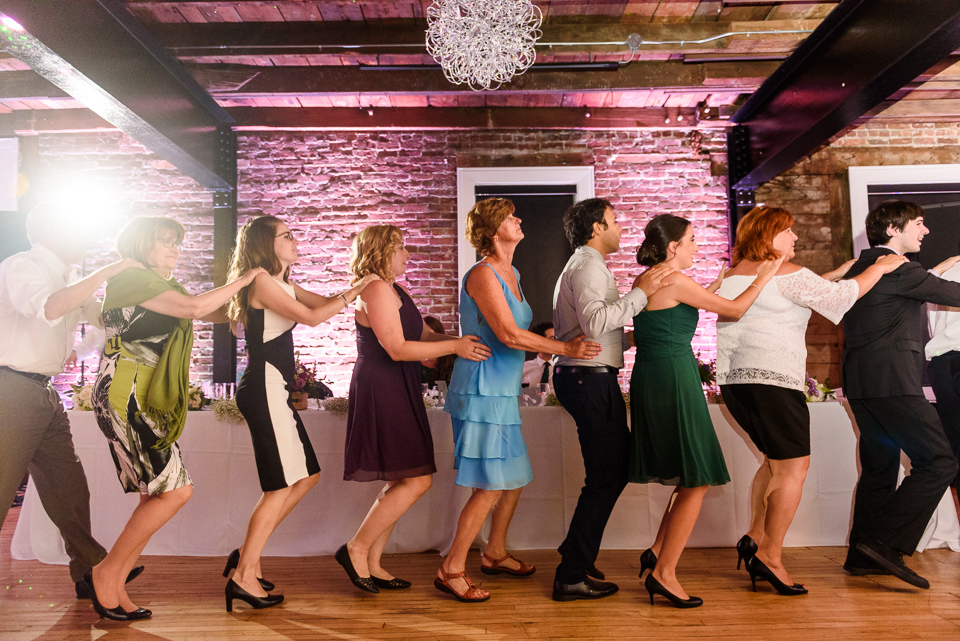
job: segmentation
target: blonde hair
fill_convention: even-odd
[[[227,280],[231,282],[240,277],[250,269],[261,267],[274,276],[279,274],[283,266],[275,252],[276,231],[282,222],[279,218],[268,215],[251,219],[239,229],[236,244],[232,254]],[[245,287],[230,299],[227,314],[229,318],[240,323],[246,323],[249,306],[249,288]],[[288,266],[282,276],[284,281],[288,282],[290,270]]]
[[[474,248],[483,256],[491,256],[494,248],[493,239],[504,220],[514,213],[515,207],[511,201],[503,198],[489,198],[477,202],[467,215],[466,224],[466,237]]]
[[[349,267],[354,283],[371,274],[375,274],[384,280],[391,280],[395,277],[390,266],[397,244],[403,242],[403,235],[400,229],[393,225],[373,225],[362,230],[354,237]]]
[[[141,263],[146,267],[150,267],[147,258],[152,251],[156,242],[160,236],[161,232],[168,231],[175,234],[177,243],[181,243],[185,235],[185,230],[182,224],[174,219],[163,217],[137,217],[125,225],[117,237],[116,248],[121,258],[131,258]]]

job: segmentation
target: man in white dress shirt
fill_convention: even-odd
[[[558,358],[554,376],[554,389],[559,401],[576,421],[585,470],[585,481],[566,538],[559,548],[562,558],[556,571],[553,593],[553,600],[598,599],[614,594],[619,587],[606,581],[595,565],[606,524],[616,502],[627,483],[629,442],[626,409],[618,382],[618,374],[624,363],[623,354],[629,339],[622,328],[647,305],[647,298],[666,284],[663,279],[675,270],[662,265],[647,270],[636,287],[621,298],[614,277],[605,264],[606,257],[619,250],[621,230],[609,201],[595,198],[577,202],[564,216],[563,222],[566,235],[574,250],[557,283],[554,296],[554,324],[557,340],[567,341],[581,334],[602,345],[602,352],[592,360],[580,361],[565,357]]]
[[[12,256],[0,263],[0,438],[0,525],[3,521],[25,474],[29,471],[44,508],[63,537],[78,598],[90,598],[81,578],[84,572],[102,560],[107,552],[91,535],[87,479],[73,446],[68,419],[61,401],[49,379],[60,373],[73,350],[77,327],[80,320],[100,325],[101,304],[93,295],[107,279],[139,263],[125,259],[103,267],[81,281],[71,264],[81,261],[90,236],[82,227],[85,222],[55,208],[40,206],[27,217],[27,232],[33,248]],[[144,569],[140,566],[131,573],[131,578]]]
[[[931,339],[925,346],[925,357],[930,362],[929,369],[931,385],[937,400],[936,408],[954,456],[960,459],[960,308],[930,304],[929,319]],[[947,281],[960,282],[960,262],[943,272],[941,277]],[[959,487],[960,475],[953,479],[952,485],[955,489]]]
[[[521,383],[522,387],[535,391],[540,383],[547,383],[552,390],[553,384],[553,355],[548,353],[538,353],[535,358],[524,363]],[[530,331],[538,335],[551,339],[555,338],[555,331],[552,322],[542,322],[531,327]]]

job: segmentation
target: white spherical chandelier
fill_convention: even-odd
[[[438,0],[427,9],[428,30],[426,36],[426,50],[441,66],[447,79],[453,84],[466,84],[475,91],[495,89],[527,70],[536,59],[535,45],[541,34],[542,12],[528,0]]]

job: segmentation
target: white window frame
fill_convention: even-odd
[[[475,187],[483,185],[499,186],[518,185],[576,185],[576,201],[594,197],[594,166],[578,166],[576,167],[506,167],[484,168],[458,168],[457,174],[458,224],[457,228],[458,240],[458,294],[464,276],[476,262],[476,251],[465,237],[467,215],[476,202]]]
[[[869,248],[865,230],[865,219],[869,212],[868,197],[868,186],[876,185],[955,183],[960,182],[960,164],[942,164],[938,165],[901,165],[850,167],[848,175],[851,207],[851,218],[854,252],[854,256],[858,256],[863,250]]]

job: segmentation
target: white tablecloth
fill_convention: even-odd
[[[152,538],[144,553],[148,555],[223,556],[242,542],[249,513],[261,493],[247,426],[218,422],[212,412],[191,412],[180,444],[186,465],[196,485],[192,500]],[[318,486],[310,492],[271,538],[264,554],[283,556],[328,555],[353,535],[383,484],[342,481],[345,419],[320,411],[301,412],[322,469]],[[507,541],[511,549],[551,549],[562,541],[582,487],[583,469],[575,423],[561,408],[521,408],[523,424],[535,478],[525,489]],[[797,516],[786,538],[786,546],[832,546],[845,544],[851,521],[854,487],[857,479],[856,438],[846,407],[838,402],[812,404],[812,461]],[[733,546],[749,525],[749,486],[762,458],[722,406],[709,407],[733,482],[709,489],[689,545],[697,547]],[[432,489],[400,520],[386,552],[446,551],[452,539],[457,518],[470,490],[454,486],[453,446],[449,415],[439,410],[429,410],[438,468]],[[93,535],[109,549],[137,503],[137,495],[123,495],[104,439],[90,412],[70,412],[75,444],[90,483]],[[630,484],[620,499],[605,531],[604,547],[614,549],[642,549],[652,544],[664,506],[673,488]],[[11,553],[14,559],[37,559],[51,564],[68,562],[58,532],[46,516],[31,484],[12,540]],[[958,551],[960,530],[953,502],[945,497],[921,547],[947,545]]]

